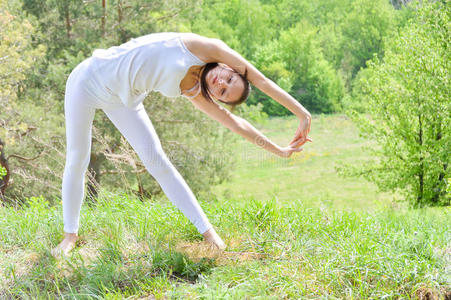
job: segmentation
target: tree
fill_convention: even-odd
[[[0,0],[0,114],[0,168],[1,172],[0,185],[0,198],[4,199],[5,191],[11,183],[11,175],[16,171],[16,166],[9,161],[13,158],[20,159],[28,159],[17,154],[15,146],[26,136],[36,129],[24,116],[22,112],[22,107],[27,105],[20,105],[16,102],[21,86],[34,62],[41,57],[45,48],[41,46],[33,49],[31,45],[32,41],[32,37],[35,32],[33,25],[21,15],[17,13],[17,8],[14,4],[4,0]]]
[[[242,55],[248,60],[252,59],[258,46],[266,43],[277,36],[277,26],[275,26],[279,17],[275,15],[275,11],[273,5],[269,5],[261,4],[259,0],[228,0],[222,1],[208,0],[203,2],[200,12],[191,21],[189,30],[205,36],[219,38]]]
[[[365,67],[366,61],[372,58],[374,54],[381,55],[383,47],[383,39],[392,27],[395,9],[385,0],[354,0],[352,4],[352,10],[346,16],[342,25],[342,30],[344,37],[342,48],[343,53],[342,68],[348,81],[354,77],[361,68]]]
[[[382,61],[375,58],[369,65],[369,69],[359,75],[356,94],[365,104],[368,113],[360,115],[355,114],[355,119],[363,135],[375,141],[379,145],[373,151],[375,160],[364,167],[360,172],[376,182],[384,190],[401,190],[413,207],[429,206],[450,205],[450,199],[446,191],[450,179],[451,139],[451,110],[449,73],[451,69],[451,59],[449,50],[450,38],[450,6],[439,2],[425,2],[421,5],[418,5],[416,15],[404,29],[387,40],[384,59]]]
[[[313,112],[322,113],[328,113],[336,111],[340,106],[340,102],[343,95],[343,86],[340,78],[329,62],[323,56],[322,51],[318,42],[315,38],[318,29],[306,21],[301,21],[293,27],[281,33],[278,40],[268,43],[259,49],[255,55],[255,63],[267,76],[280,85],[289,92],[307,108]],[[273,101],[269,101],[263,95],[257,100],[263,102],[265,112],[271,115],[284,115],[289,114],[289,111]]]

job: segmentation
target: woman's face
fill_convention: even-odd
[[[231,68],[224,64],[218,64],[218,66],[210,70],[206,76],[207,87],[209,92],[213,97],[226,103],[231,102],[235,102],[240,98],[244,91],[244,83],[241,77]]]

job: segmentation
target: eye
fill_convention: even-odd
[[[229,85],[232,79],[232,76],[231,75],[228,81]]]
[[[223,96],[225,92],[225,89],[222,89],[221,94],[221,96]]]

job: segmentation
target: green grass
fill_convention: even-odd
[[[361,146],[368,143],[359,139],[352,124],[340,116],[315,118],[312,135],[315,142],[304,149],[304,154],[289,160],[279,160],[261,156],[253,145],[240,144],[234,149],[239,156],[246,148],[249,154],[246,159],[240,159],[233,179],[215,188],[216,195],[200,199],[201,205],[229,247],[225,253],[210,252],[192,225],[167,201],[145,202],[122,195],[103,195],[96,204],[83,206],[80,246],[67,258],[55,260],[48,251],[62,239],[62,219],[61,206],[50,207],[43,198],[31,198],[23,209],[0,207],[0,298],[61,298],[98,299],[181,298],[221,299],[342,298],[351,299],[410,298],[438,299],[451,296],[451,235],[450,208],[410,210],[390,203],[394,195],[377,193],[375,186],[362,180],[342,178],[335,173],[334,164],[339,160],[350,162],[366,158]],[[273,119],[262,128],[266,134],[281,144],[289,140],[297,125],[295,119]]]
[[[337,173],[336,167],[343,163],[352,163],[358,160],[365,160],[369,155],[363,151],[362,146],[371,146],[372,144],[360,138],[356,129],[350,120],[343,116],[335,115],[333,116],[314,116],[311,133],[314,143],[308,143],[302,152],[294,154],[289,160],[275,156],[268,152],[246,141],[242,138],[234,150],[238,159],[237,167],[231,180],[215,187],[215,192],[221,200],[231,197],[235,197],[244,201],[249,198],[268,200],[275,196],[280,202],[289,202],[295,200],[299,200],[309,207],[316,207],[338,209],[369,210],[393,205],[394,194],[380,193],[374,185],[360,178],[344,178]],[[285,146],[291,141],[298,126],[298,121],[295,117],[273,119],[264,126],[260,126],[263,133],[278,144]]]

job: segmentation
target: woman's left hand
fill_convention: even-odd
[[[289,147],[295,148],[299,148],[305,144],[307,142],[312,142],[312,139],[308,137],[306,138],[302,137],[297,140],[293,141],[289,144]]]
[[[301,146],[307,142],[308,141],[312,142],[312,139],[308,137],[308,133],[310,132],[311,122],[311,115],[307,116],[302,120],[301,121],[299,126],[295,134],[295,136],[289,144],[294,144],[298,142],[300,142],[301,143],[297,145],[297,147]]]

